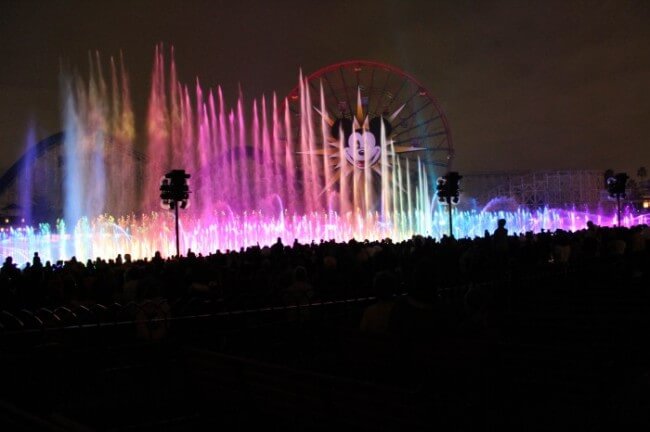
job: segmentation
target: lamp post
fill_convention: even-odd
[[[621,224],[621,198],[626,198],[626,187],[627,181],[630,177],[625,173],[618,173],[614,175],[612,170],[607,170],[604,175],[606,187],[608,192],[611,197],[615,197],[617,201],[617,224],[620,228]]]
[[[175,214],[176,253],[176,257],[180,257],[179,222],[179,216],[178,211],[179,207],[183,209],[187,208],[189,204],[189,197],[190,191],[187,181],[191,176],[183,170],[171,170],[163,178],[161,183],[160,190],[161,206],[164,208],[174,210]]]
[[[459,183],[462,177],[458,172],[450,172],[438,179],[437,186],[437,194],[440,202],[444,202],[448,205],[449,225],[449,229],[450,237],[453,237],[452,203],[456,205],[459,201],[459,194],[460,190]]]

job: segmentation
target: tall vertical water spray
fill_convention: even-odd
[[[138,193],[136,181],[142,168],[136,166],[137,157],[134,146],[135,130],[127,77],[120,59],[119,66],[112,57],[110,61],[110,85],[105,81],[103,65],[98,53],[89,58],[90,71],[88,81],[76,75],[62,78],[64,140],[63,145],[63,177],[64,219],[69,226],[73,226],[83,218],[93,218],[105,213],[123,216],[138,209]]]
[[[436,156],[452,154],[447,121],[433,99],[418,85],[408,89],[409,79],[391,81],[391,76],[368,75],[382,91],[374,93],[358,78],[363,69],[354,64],[351,84],[339,68],[317,80],[300,74],[298,87],[285,99],[274,94],[247,103],[240,94],[234,106],[227,106],[221,87],[204,88],[197,79],[192,87],[179,82],[174,56],[159,46],[155,49],[146,117],[137,137],[128,78],[121,56],[106,67],[96,52],[89,58],[89,78],[64,73],[62,81],[63,124],[65,132],[62,154],[64,224],[0,232],[0,255],[26,258],[38,250],[44,259],[111,257],[124,252],[136,257],[152,256],[157,250],[168,256],[174,254],[173,219],[158,207],[160,178],[171,169],[183,169],[191,174],[191,207],[182,215],[181,248],[204,253],[274,243],[279,236],[285,243],[322,240],[377,239],[389,237],[396,241],[418,234],[439,237],[448,232],[446,212],[436,207],[429,177],[444,169],[447,160]],[[601,224],[613,224],[613,217],[545,209],[534,211],[523,209],[507,213],[454,211],[456,236],[474,236],[495,228],[497,218],[506,218],[511,232],[561,228],[581,229],[589,219]],[[44,187],[31,179],[23,181],[24,196],[35,196],[34,189]],[[628,215],[623,224],[638,222]],[[340,75],[339,91],[333,81]]]

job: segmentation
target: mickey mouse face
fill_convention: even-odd
[[[378,162],[381,155],[381,149],[379,137],[381,136],[381,123],[384,122],[384,130],[385,136],[388,136],[393,129],[389,122],[381,117],[375,117],[369,123],[369,130],[358,129],[353,131],[353,125],[351,120],[343,118],[336,121],[331,128],[331,134],[334,139],[340,139],[340,133],[343,132],[345,145],[344,152],[347,161],[356,167],[362,169],[367,165],[371,166]]]
[[[380,159],[381,148],[377,144],[375,136],[372,132],[359,129],[348,137],[347,145],[344,150],[347,161],[358,168],[363,168],[367,165],[372,166]]]

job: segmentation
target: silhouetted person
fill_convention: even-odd
[[[493,234],[495,238],[506,238],[508,234],[508,230],[505,227],[506,223],[506,219],[498,219],[497,223],[497,227],[494,232]]]
[[[9,255],[5,260],[4,264],[0,270],[0,274],[3,279],[7,279],[9,280],[14,279],[20,275],[20,271],[13,262],[13,258]]]
[[[502,275],[507,268],[508,256],[508,251],[509,247],[508,242],[508,231],[505,227],[506,223],[506,219],[499,219],[497,228],[495,230],[492,237],[492,247],[494,254],[492,258],[493,267],[492,270],[496,272],[496,275]]]
[[[594,221],[587,221],[587,223],[586,224],[588,233],[595,233],[596,229],[597,231],[597,226],[592,222]]]
[[[284,246],[280,237],[278,237],[276,242],[271,246],[271,252],[274,254],[281,254],[284,249]]]
[[[35,252],[33,258],[32,263],[32,267],[34,268],[38,268],[38,269],[42,268],[42,263],[40,258],[38,252]]]

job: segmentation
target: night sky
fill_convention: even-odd
[[[390,63],[413,74],[438,99],[450,122],[457,156],[454,167],[463,172],[582,168],[628,170],[650,164],[650,1],[527,1],[519,0],[481,1],[248,1],[242,0],[220,1],[14,1],[0,0],[0,172],[4,170],[22,154],[30,124],[39,140],[61,130],[59,80],[60,62],[71,65],[86,75],[88,51],[97,49],[106,59],[122,50],[131,80],[136,115],[141,119],[146,109],[155,43],[174,44],[180,80],[190,83],[197,77],[205,87],[221,84],[227,94],[234,98],[239,82],[249,99],[274,92],[284,96],[296,83],[300,66],[307,74],[337,61],[363,59]],[[141,140],[145,130],[140,121],[138,133]]]

